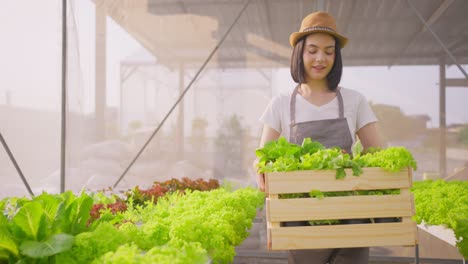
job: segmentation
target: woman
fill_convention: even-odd
[[[273,98],[260,119],[264,124],[260,148],[270,141],[282,136],[287,137],[291,143],[302,144],[303,139],[307,137],[320,142],[327,147],[338,146],[350,153],[357,134],[365,150],[370,147],[381,147],[376,127],[376,118],[364,96],[355,91],[338,87],[342,73],[342,66],[341,49],[347,44],[347,38],[337,33],[335,19],[326,12],[315,12],[305,17],[302,22],[300,31],[292,33],[289,40],[293,50],[291,61],[291,74],[293,79],[298,85],[291,91],[285,94],[281,94]],[[297,250],[289,251],[289,263],[332,263],[340,264],[351,263],[355,264],[368,263],[369,248],[350,248],[343,249]],[[257,181],[259,188],[264,192],[265,184],[263,174],[257,174]]]

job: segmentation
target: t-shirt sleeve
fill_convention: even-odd
[[[369,104],[369,103],[365,97],[366,96],[360,95],[359,97],[359,101],[357,111],[357,112],[356,133],[361,128],[370,123],[377,122],[378,120],[375,115]]]
[[[266,108],[264,112],[260,118],[259,121],[275,130],[280,133],[282,132],[281,121],[280,106],[280,102],[279,97],[274,97],[270,102]]]

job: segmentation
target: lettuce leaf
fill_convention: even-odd
[[[5,199],[0,200],[0,212],[3,212],[8,201],[8,198],[3,198]]]
[[[93,203],[93,199],[89,195],[82,193],[80,197],[75,198],[75,197],[65,193],[64,196],[64,201],[59,204],[56,214],[54,223],[54,227],[55,232],[60,233],[66,233],[75,235],[87,230],[87,222],[90,217],[89,213],[92,207]]]
[[[5,228],[0,228],[0,250],[2,250],[7,253],[7,257],[9,253],[13,254],[14,256],[18,256],[19,253],[18,250],[17,246],[12,236],[9,231]]]
[[[38,241],[44,239],[47,231],[46,217],[43,208],[39,202],[31,202],[25,204],[12,219],[12,228],[13,234],[17,239],[22,240],[24,239]]]
[[[34,198],[33,201],[40,203],[44,211],[44,213],[49,223],[53,223],[56,215],[59,204],[62,199],[60,196],[56,195],[52,195],[45,193],[42,194]]]
[[[46,241],[24,241],[20,246],[20,250],[23,255],[33,258],[41,258],[51,256],[68,250],[72,247],[74,240],[74,236],[67,234],[58,234],[50,236]]]
[[[301,154],[301,147],[297,145],[288,142],[285,137],[281,137],[277,140],[274,140],[266,143],[264,147],[256,150],[256,155],[260,158],[259,162],[268,162],[272,161],[273,162],[280,157],[293,158],[299,158]]]

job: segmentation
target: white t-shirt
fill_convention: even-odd
[[[370,123],[378,121],[365,97],[360,93],[352,89],[341,88],[340,91],[343,99],[344,109],[344,116],[347,120],[354,144],[356,132],[362,127]],[[290,91],[273,97],[260,119],[260,121],[277,131],[288,140],[290,135],[290,101],[294,88]],[[339,117],[339,110],[337,97],[326,104],[321,106],[317,106],[310,103],[299,94],[296,95],[296,123],[328,119],[334,119]]]

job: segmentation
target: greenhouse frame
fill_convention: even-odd
[[[367,99],[378,120],[377,125],[379,135],[386,148],[402,146],[411,152],[417,165],[409,175],[415,202],[417,238],[414,246],[370,246],[370,263],[465,263],[468,253],[466,232],[463,227],[468,225],[468,155],[468,115],[466,109],[468,94],[468,1],[460,0],[120,0],[54,0],[44,6],[22,0],[2,4],[6,45],[1,54],[5,58],[0,67],[6,75],[0,89],[0,140],[5,151],[0,151],[1,202],[4,218],[0,218],[0,239],[5,236],[8,225],[18,224],[17,216],[24,201],[50,194],[62,201],[89,203],[92,217],[98,203],[104,208],[94,222],[74,223],[80,231],[62,231],[71,237],[46,236],[37,241],[65,241],[46,257],[48,261],[68,260],[65,250],[79,250],[80,232],[113,232],[97,225],[112,211],[116,231],[132,217],[165,234],[169,237],[185,230],[166,226],[146,219],[143,212],[139,216],[116,212],[106,205],[129,199],[146,204],[143,198],[147,193],[180,189],[196,204],[197,190],[213,192],[225,199],[245,202],[247,196],[252,199],[248,206],[257,209],[249,224],[226,228],[218,248],[214,241],[188,242],[176,239],[142,245],[124,235],[115,233],[129,247],[97,255],[93,263],[112,261],[112,257],[132,252],[158,259],[160,253],[177,259],[176,251],[184,249],[200,262],[217,263],[288,263],[288,250],[269,251],[270,235],[269,208],[258,202],[264,193],[257,190],[256,172],[252,165],[257,156],[263,125],[259,120],[272,98],[295,87],[290,71],[292,49],[289,43],[289,35],[298,30],[304,17],[311,12],[324,11],[335,17],[339,32],[348,37],[350,41],[342,51],[343,73],[340,86],[357,91]],[[0,264],[38,256],[15,238],[18,246],[0,247]],[[420,208],[428,202],[430,196],[453,199],[433,206],[442,219],[445,214],[449,222],[435,222],[423,217]],[[420,193],[423,182],[437,184],[428,188],[427,194]],[[219,246],[229,239],[236,240],[230,249]],[[190,217],[200,220],[205,211],[201,209]],[[445,188],[443,184],[456,184],[436,194],[437,188]],[[185,222],[179,224],[188,230],[197,230]],[[146,202],[157,201],[160,196],[150,196]],[[250,216],[253,212],[232,208]],[[137,204],[127,205],[132,210],[137,210]],[[266,191],[267,201],[275,197]],[[27,7],[30,12],[17,18]],[[24,33],[24,28],[32,28],[32,33]]]

